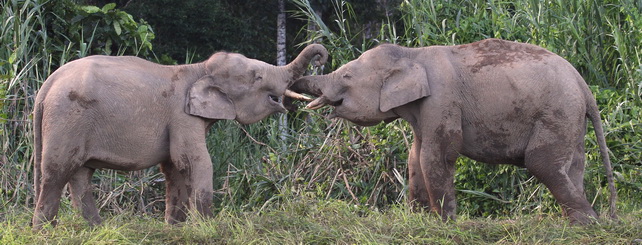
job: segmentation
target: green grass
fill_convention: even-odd
[[[636,239],[642,239],[642,211],[629,211],[621,215],[620,221],[602,220],[597,224],[586,226],[570,226],[567,220],[556,215],[541,213],[498,219],[460,217],[457,221],[443,223],[435,216],[424,213],[411,212],[405,205],[397,205],[382,211],[337,200],[322,200],[294,197],[283,203],[269,205],[268,209],[244,211],[225,208],[221,210],[211,219],[192,218],[181,225],[168,225],[162,222],[161,214],[147,215],[134,215],[128,212],[107,217],[102,225],[89,228],[84,220],[67,208],[63,208],[59,225],[55,228],[47,228],[39,232],[33,232],[29,226],[30,212],[18,209],[6,214],[0,230],[0,244],[7,244],[403,244],[596,244],[631,244]]]

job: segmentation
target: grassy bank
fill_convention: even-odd
[[[284,203],[260,210],[241,211],[226,207],[211,219],[193,219],[181,225],[173,226],[165,224],[159,216],[134,215],[128,212],[108,217],[103,225],[91,228],[77,215],[72,215],[69,209],[63,209],[61,221],[56,228],[34,233],[28,225],[29,213],[18,210],[9,214],[0,230],[0,243],[5,244],[401,244],[599,244],[636,244],[635,239],[642,239],[642,212],[638,210],[625,212],[619,221],[615,222],[607,220],[591,226],[571,226],[561,217],[545,213],[534,213],[518,217],[497,219],[471,218],[464,215],[454,222],[443,223],[434,216],[410,211],[403,205],[380,211],[340,201],[321,201],[316,199],[294,198]]]

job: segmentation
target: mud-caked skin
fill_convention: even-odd
[[[413,127],[414,141],[409,152],[409,198],[412,205],[432,210],[446,219],[454,219],[456,206],[454,182],[455,161],[461,155],[490,164],[511,164],[524,167],[547,186],[573,223],[589,223],[598,216],[585,197],[583,179],[585,160],[584,139],[588,117],[593,123],[607,175],[610,192],[611,215],[614,216],[615,192],[609,158],[596,102],[586,83],[572,65],[559,56],[538,46],[495,39],[489,39],[469,44],[454,46],[434,46],[419,48],[409,48],[388,44],[381,45],[368,51],[330,74],[304,77],[296,81],[290,89],[320,96],[307,107],[314,109],[327,105],[335,106],[330,117],[341,117],[360,125],[367,126],[402,118]]]
[[[205,136],[210,126],[219,119],[233,119],[244,124],[254,123],[271,114],[285,111],[280,98],[292,82],[303,75],[309,63],[318,57],[317,66],[327,61],[327,52],[323,46],[316,44],[306,47],[294,61],[286,66],[278,67],[237,54],[221,52],[198,64],[174,66],[164,66],[134,57],[91,56],[71,62],[61,67],[46,80],[37,94],[34,113],[35,147],[34,180],[36,204],[33,220],[34,229],[40,229],[43,224],[52,221],[57,213],[63,188],[68,182],[73,206],[80,209],[83,216],[93,225],[101,222],[92,194],[91,177],[95,169],[106,168],[122,170],[140,170],[159,164],[166,180],[166,222],[173,223],[184,221],[188,210],[194,210],[206,216],[211,215],[212,187],[213,176],[210,156],[206,147]]]

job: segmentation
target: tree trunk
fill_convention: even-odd
[[[315,0],[310,0],[312,1],[309,1],[310,6],[316,15],[318,16],[320,20],[322,20],[323,14],[321,4],[319,1]],[[307,26],[309,35],[311,33],[317,32],[320,28],[315,22],[314,24],[314,20],[310,19]],[[312,43],[319,43],[322,41],[318,39],[316,39],[312,41],[314,42]]]
[[[277,18],[277,66],[282,66],[286,65],[286,19],[285,4],[285,0],[278,0],[278,4],[279,12]],[[285,142],[288,133],[287,122],[287,114],[284,113],[279,115],[278,127],[280,136],[281,142]],[[286,148],[286,144],[282,144],[283,151]]]
[[[279,12],[277,18],[277,66],[282,66],[286,65],[286,21],[285,4],[285,0],[278,0],[278,4]]]

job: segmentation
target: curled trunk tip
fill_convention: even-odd
[[[316,66],[320,66],[324,65],[327,61],[328,57],[328,53],[326,48],[322,45],[318,44],[311,44],[305,48],[297,57],[294,61],[287,65],[287,69],[292,73],[293,79],[297,79],[302,76],[307,68],[309,63],[312,62]]]

